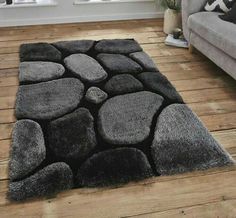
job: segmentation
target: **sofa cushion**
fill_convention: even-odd
[[[225,21],[231,22],[236,24],[236,3],[235,3],[231,10],[227,13],[223,15],[219,15],[220,18]]]
[[[204,8],[207,11],[214,11],[223,12],[227,12],[231,9],[233,5],[236,1],[234,0],[207,0],[207,3]]]
[[[236,34],[236,28],[235,24],[231,23],[226,23],[217,16],[221,13],[211,12],[200,12],[190,16],[188,20],[188,25],[189,29],[199,35],[207,41],[213,45],[217,47],[223,51],[227,54],[234,58],[236,58],[236,42],[235,38]]]
[[[236,80],[236,70],[235,72],[236,67],[236,63],[235,59],[224,52],[220,49],[214,46],[200,36],[193,32],[191,34],[190,40],[192,45],[198,49],[203,54],[213,61],[214,63],[220,67]]]

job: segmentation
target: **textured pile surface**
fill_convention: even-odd
[[[182,98],[165,76],[160,73],[154,63],[134,39],[116,39],[99,41],[85,40],[56,42],[51,44],[45,43],[25,44],[20,47],[20,55],[21,60],[19,73],[20,85],[17,95],[15,114],[18,120],[13,130],[9,174],[10,181],[8,195],[11,200],[19,201],[34,197],[53,195],[63,190],[79,187],[95,187],[117,185],[156,176],[167,175],[233,164],[234,162],[227,152],[217,143],[195,114],[187,107]]]

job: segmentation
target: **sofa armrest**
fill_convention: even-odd
[[[182,18],[183,32],[186,39],[189,40],[189,30],[187,26],[188,17],[192,14],[199,12],[202,10],[207,1],[208,0],[182,0]]]

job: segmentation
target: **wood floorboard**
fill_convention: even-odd
[[[187,207],[182,207],[175,209],[168,210],[160,212],[156,212],[143,214],[139,214],[132,216],[126,216],[126,218],[167,218],[174,217],[178,218],[187,217],[206,217],[210,218],[215,217],[220,217],[235,218],[236,216],[236,206],[235,208],[236,203],[236,199],[224,199],[222,196],[222,199],[211,203],[201,204],[196,205]]]
[[[135,38],[149,55],[153,58],[159,69],[173,84],[183,97],[184,100],[199,117],[215,138],[232,156],[236,158],[236,82],[224,72],[200,53],[190,54],[187,49],[164,46],[165,35],[162,31],[163,19],[149,19],[142,20],[86,23],[76,24],[63,24],[4,28],[0,28],[0,211],[1,217],[84,217],[88,218],[133,217],[147,218],[166,217],[225,217],[230,218],[236,217],[236,167],[216,168],[206,171],[202,171],[166,177],[153,178],[142,182],[128,184],[123,187],[104,189],[77,189],[64,192],[49,199],[39,199],[19,204],[9,202],[6,197],[8,182],[8,164],[12,130],[15,120],[14,111],[16,95],[19,83],[18,79],[19,47],[22,43],[43,42],[52,42],[61,40],[90,39]]]

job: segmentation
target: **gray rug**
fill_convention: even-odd
[[[19,75],[20,85],[17,95],[15,114],[18,120],[13,130],[9,174],[10,179],[8,196],[11,200],[18,201],[34,197],[54,195],[63,190],[81,187],[97,187],[118,185],[155,176],[168,175],[229,165],[235,162],[210,134],[198,118],[188,107],[184,102],[182,98],[165,76],[160,73],[154,63],[135,40],[131,39],[123,40],[117,39],[100,41],[84,40],[51,43],[23,44],[20,49],[20,60]]]

